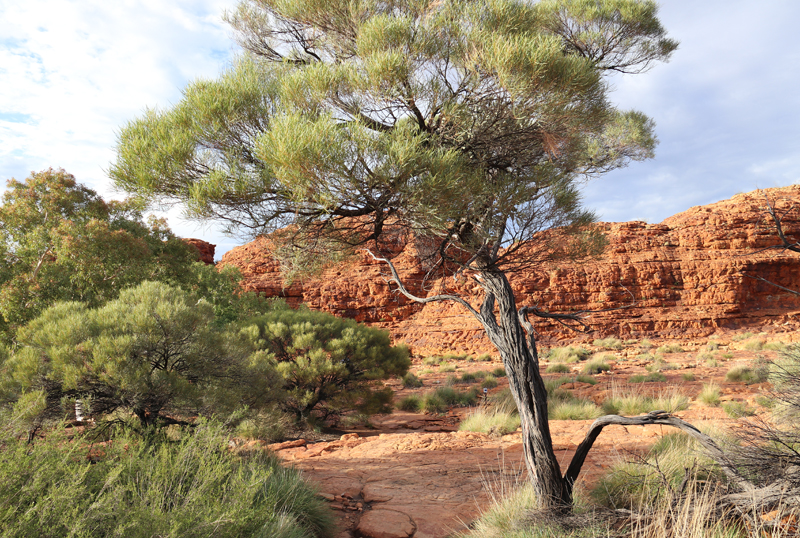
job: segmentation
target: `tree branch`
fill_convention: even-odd
[[[571,487],[577,479],[586,457],[603,428],[609,425],[641,425],[657,424],[675,427],[687,433],[700,443],[714,460],[718,462],[728,479],[740,489],[745,492],[753,492],[756,488],[740,474],[729,459],[712,438],[701,432],[694,426],[664,411],[653,411],[647,414],[635,417],[624,417],[616,415],[608,415],[598,418],[591,426],[585,438],[578,447],[564,476],[565,480]]]

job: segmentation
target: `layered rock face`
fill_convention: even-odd
[[[788,289],[800,290],[800,254],[769,248],[779,244],[774,225],[764,211],[766,196],[774,203],[790,241],[800,237],[800,211],[790,210],[800,203],[800,185],[745,193],[711,205],[695,207],[655,224],[636,222],[599,224],[609,242],[602,257],[543,264],[509,275],[519,305],[534,305],[551,312],[595,311],[584,319],[591,332],[578,334],[556,321],[533,319],[541,339],[551,344],[560,339],[619,337],[697,338],[733,328],[768,325],[787,330],[800,327],[793,316],[800,311],[800,297],[757,279],[762,278]],[[494,351],[476,320],[458,304],[445,302],[419,305],[398,294],[387,282],[388,269],[365,253],[315,278],[284,283],[278,263],[271,257],[269,239],[263,238],[225,253],[220,264],[237,266],[242,271],[244,288],[346,317],[388,328],[397,342],[406,342],[416,354],[451,352],[481,353]],[[469,277],[456,281],[427,274],[421,254],[421,241],[399,233],[390,239],[392,259],[408,289],[419,296],[447,291],[461,294],[474,305],[480,304],[482,292]]]
[[[195,247],[198,252],[198,260],[207,264],[212,265],[215,263],[214,258],[216,245],[212,244],[200,239],[189,238],[187,239],[183,239],[184,242]]]

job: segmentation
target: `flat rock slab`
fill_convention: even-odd
[[[416,531],[416,525],[412,519],[406,514],[400,511],[385,509],[374,509],[366,513],[362,516],[356,529],[356,535],[365,538],[408,538],[413,537]]]

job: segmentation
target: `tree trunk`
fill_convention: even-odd
[[[554,453],[549,427],[546,389],[539,371],[538,358],[535,347],[529,347],[527,339],[519,320],[513,291],[505,275],[501,272],[481,272],[482,283],[487,294],[478,317],[485,329],[490,340],[498,350],[502,359],[508,376],[509,386],[518,408],[522,429],[522,438],[525,462],[540,508],[560,512],[569,512],[572,507],[572,486],[563,479],[558,461]],[[495,301],[499,309],[499,324],[495,311]]]

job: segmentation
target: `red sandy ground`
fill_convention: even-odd
[[[302,470],[306,477],[319,485],[322,494],[340,514],[341,537],[391,538],[395,537],[438,538],[462,530],[490,504],[492,494],[524,478],[519,432],[500,437],[457,431],[459,422],[470,409],[456,408],[443,415],[430,415],[397,411],[390,415],[372,418],[373,429],[352,430],[340,440],[316,443],[297,441],[274,446],[286,463]],[[615,355],[611,371],[594,376],[598,384],[575,383],[562,386],[577,395],[600,402],[610,392],[634,390],[648,395],[677,390],[690,398],[690,407],[676,415],[701,428],[738,428],[742,421],[730,419],[720,407],[709,407],[695,400],[704,383],[713,382],[722,387],[722,401],[742,401],[759,414],[766,412],[755,399],[768,385],[725,382],[725,373],[734,366],[751,364],[760,357],[770,359],[777,355],[774,351],[745,351],[743,342],[735,342],[730,336],[716,340],[721,348],[714,354],[719,364],[710,368],[699,355],[706,352],[706,340],[680,343],[687,352],[664,355],[665,360],[676,369],[663,371],[667,382],[634,384],[626,382],[633,375],[646,373],[648,362],[635,358],[644,352],[634,344],[618,352],[593,350]],[[577,488],[589,489],[614,462],[646,451],[656,439],[671,430],[663,426],[631,427],[612,426],[603,431],[586,461]],[[411,369],[423,379],[425,385],[419,389],[404,389],[398,380],[388,383],[395,391],[396,400],[412,393],[423,393],[443,384],[447,376],[480,370],[492,371],[500,362],[449,362],[458,369],[453,373],[436,373],[439,367],[423,365],[420,358]],[[560,421],[550,423],[556,453],[565,469],[592,421]],[[506,387],[505,378],[499,378],[500,384],[491,394]],[[780,334],[785,343],[795,335]],[[566,374],[544,374],[545,378],[560,377]],[[691,382],[683,379],[689,372],[695,377]],[[424,369],[431,369],[434,373],[418,374]],[[470,385],[457,385],[458,390],[465,390]]]

